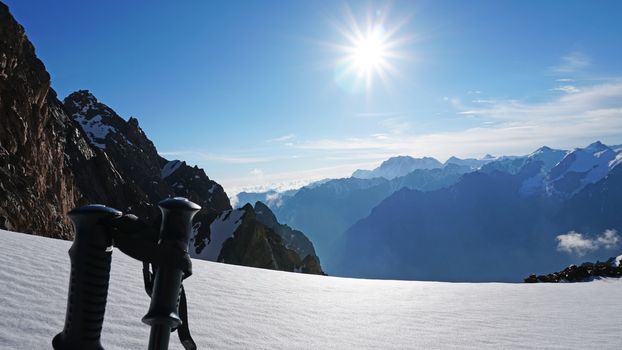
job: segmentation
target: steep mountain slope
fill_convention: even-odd
[[[82,195],[74,182],[67,154],[86,159],[91,158],[93,154],[86,142],[73,126],[56,97],[55,93],[50,87],[50,77],[41,61],[36,57],[34,49],[25,34],[23,27],[17,23],[11,15],[6,5],[0,3],[0,205],[0,227],[21,230],[25,232],[67,237],[70,224],[64,213],[79,203]]]
[[[613,349],[620,348],[619,324],[622,305],[619,301],[622,279],[596,281],[588,283],[545,284],[453,283],[363,280],[296,274],[194,260],[193,275],[184,281],[187,296],[190,329],[199,349]],[[9,232],[0,232],[4,242],[0,247],[0,292],[1,296],[0,343],[5,349],[49,349],[52,339],[63,327],[69,272],[68,242]],[[114,250],[108,301],[102,333],[102,344],[107,349],[145,349],[149,338],[149,328],[140,321],[149,308],[149,299],[144,293],[140,263]],[[176,336],[172,334],[170,349],[183,349]]]
[[[450,164],[441,168],[431,169],[417,169],[406,175],[389,180],[382,178],[363,179],[355,178],[335,179],[313,187],[307,187],[300,189],[293,197],[283,198],[279,206],[271,207],[280,221],[305,232],[314,243],[328,271],[330,272],[331,257],[333,253],[333,247],[340,234],[357,221],[369,214],[372,208],[394,192],[404,187],[425,191],[434,190],[452,185],[466,172],[471,171],[469,167],[464,167]]]
[[[582,149],[576,149],[570,153],[550,171],[549,180],[549,186],[552,192],[556,194],[567,198],[571,197],[585,187],[586,185],[596,183],[607,175],[609,171],[609,163],[615,160],[617,152],[598,141]]]
[[[293,230],[287,226],[279,224],[271,211],[264,204],[257,202],[254,209],[249,203],[242,208],[225,211],[214,220],[209,226],[209,238],[203,238],[198,235],[194,238],[195,249],[191,251],[191,256],[200,259],[254,267],[266,268],[285,271],[318,274],[323,274],[319,259],[315,254],[313,245],[302,232]],[[194,227],[201,226],[198,222]]]
[[[372,210],[371,214],[348,229],[338,246],[341,262],[333,273],[338,275],[386,278],[486,281],[494,280],[515,281],[535,271],[551,270],[574,263],[573,257],[557,249],[557,236],[573,230],[595,235],[609,229],[622,230],[622,223],[619,218],[621,166],[610,168],[607,175],[597,183],[589,185],[569,200],[545,190],[555,171],[572,153],[557,161],[566,153],[542,148],[526,157],[501,160],[503,166],[495,166],[494,162],[486,165],[479,171],[464,175],[456,185],[438,191],[422,192],[404,189],[393,194]],[[597,260],[600,254],[611,255],[616,247],[605,246],[605,251],[587,250],[585,258]],[[542,180],[541,191],[525,192],[525,185],[535,178]],[[575,152],[589,152],[590,147]],[[504,166],[512,162],[512,167]]]

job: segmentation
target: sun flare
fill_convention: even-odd
[[[370,90],[374,80],[379,78],[384,84],[388,83],[389,74],[396,74],[395,59],[404,56],[398,51],[400,45],[404,43],[404,38],[397,38],[395,34],[400,26],[391,27],[389,30],[385,29],[386,15],[381,11],[377,11],[374,16],[368,16],[365,26],[360,24],[349,11],[346,26],[337,26],[341,34],[346,38],[346,43],[338,46],[343,55],[339,59],[336,65],[337,69],[336,80],[339,85],[347,86],[348,90]]]

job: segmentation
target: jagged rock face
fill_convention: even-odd
[[[75,129],[67,117],[50,86],[50,77],[41,61],[36,57],[34,49],[25,34],[23,27],[16,22],[5,5],[0,2],[0,121],[0,207],[0,224],[5,228],[66,238],[71,226],[65,213],[77,204],[81,196],[80,191],[73,185],[73,178],[65,155],[67,151],[87,157],[91,155],[80,135],[74,134]]]
[[[294,250],[301,257],[305,258],[309,255],[316,256],[315,250],[311,241],[300,231],[293,229],[287,225],[281,224],[277,221],[276,217],[270,209],[262,202],[259,201],[255,203],[254,209],[258,221],[262,223],[274,231],[281,237],[287,248]]]
[[[159,216],[159,210],[154,204],[165,197],[176,196],[186,197],[202,206],[202,210],[197,214],[196,219],[205,221],[213,218],[219,213],[230,208],[228,198],[221,186],[209,179],[203,170],[196,167],[192,168],[184,162],[176,161],[170,162],[158,155],[156,148],[139,126],[137,118],[130,118],[127,122],[113,110],[101,102],[87,90],[80,90],[69,95],[64,101],[65,109],[80,128],[99,157],[110,161],[102,167],[112,173],[109,178],[113,180],[106,192],[93,194],[88,198],[96,198],[106,204],[137,215],[147,222],[152,222]],[[94,174],[85,174],[79,177],[79,182],[87,187]]]
[[[295,250],[287,248],[280,235],[270,228],[257,220],[256,212],[249,203],[242,208],[244,215],[241,222],[235,231],[232,237],[228,238],[223,244],[218,257],[217,261],[233,264],[279,270],[294,272],[295,271],[316,274],[324,274],[321,269],[318,257],[308,255],[303,261]]]
[[[88,90],[81,90],[71,94],[64,99],[64,107],[67,112],[80,128],[97,155],[99,163],[105,163],[98,170],[108,171],[109,176],[103,177],[92,174],[84,174],[78,177],[79,185],[88,191],[90,182],[95,178],[100,177],[104,179],[104,186],[108,191],[101,193],[88,193],[88,197],[112,206],[124,211],[132,212],[149,221],[153,220],[158,214],[158,210],[153,204],[159,200],[173,194],[172,190],[165,184],[160,181],[160,165],[162,161],[153,144],[139,127],[136,119],[132,118],[127,122],[109,107],[98,101]]]

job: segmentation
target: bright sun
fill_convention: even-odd
[[[347,26],[336,26],[348,43],[336,46],[343,54],[337,62],[335,78],[338,84],[352,91],[359,91],[361,87],[369,91],[374,80],[379,78],[383,83],[387,83],[389,74],[395,73],[394,60],[402,56],[398,50],[400,45],[404,43],[404,38],[396,38],[395,34],[399,28],[398,26],[386,30],[384,24],[386,16],[379,11],[373,16],[368,16],[366,26],[361,26],[348,11]]]
[[[380,68],[381,65],[385,64],[384,59],[386,55],[386,50],[384,47],[383,38],[374,31],[369,35],[358,40],[352,50],[352,62],[356,67],[360,73],[366,73],[372,70]]]

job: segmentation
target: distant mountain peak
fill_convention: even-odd
[[[592,143],[585,148],[584,149],[585,151],[594,153],[608,149],[610,148],[604,144],[600,141],[596,141]]]
[[[444,165],[436,159],[431,157],[416,158],[405,155],[398,156],[392,157],[382,162],[381,165],[373,170],[358,170],[353,173],[352,177],[365,179],[369,179],[377,177],[381,177],[389,180],[398,177],[406,175],[411,172],[418,169],[433,169],[442,167]]]

